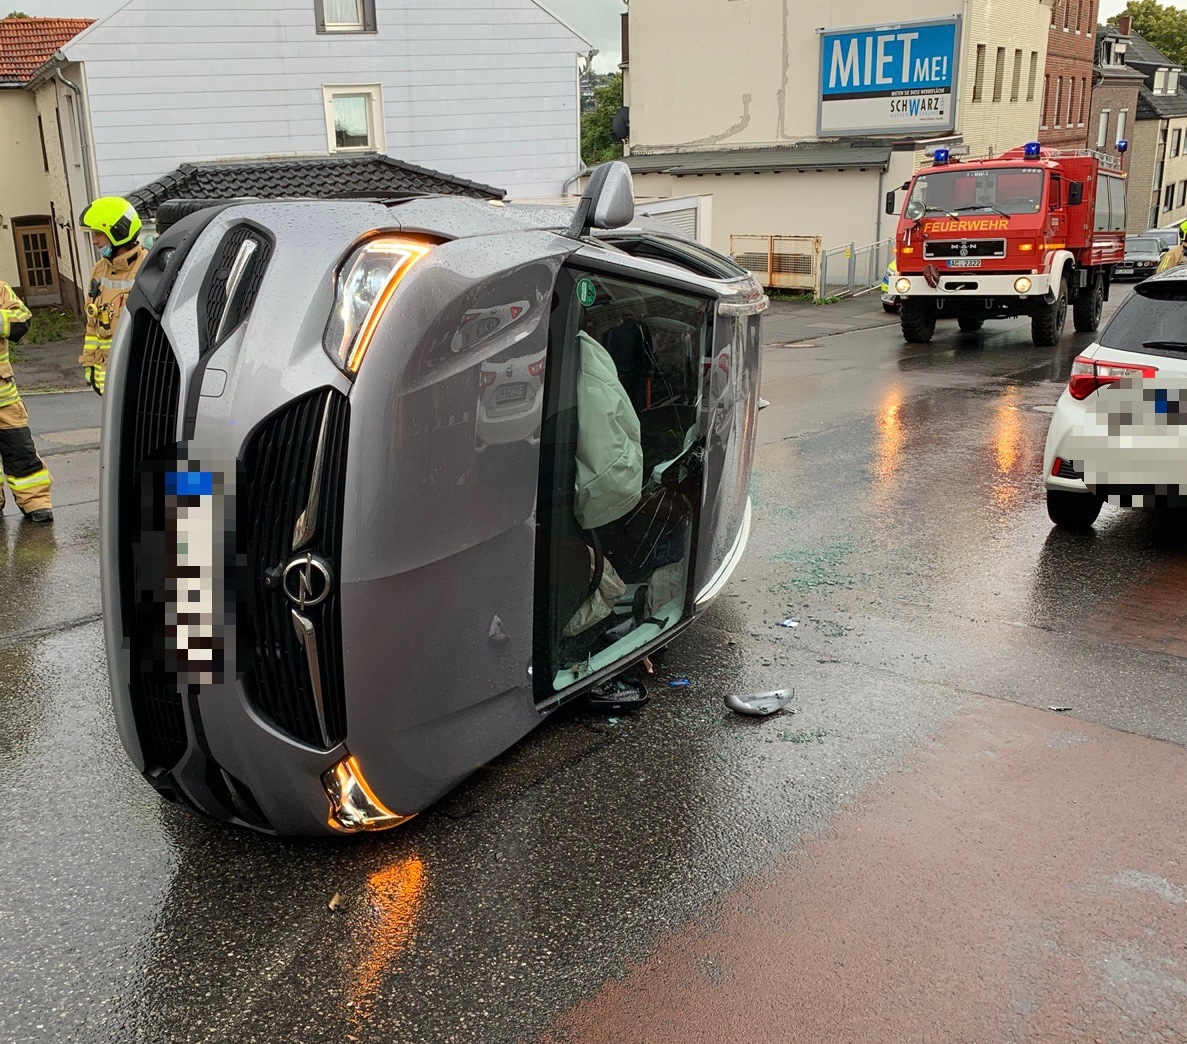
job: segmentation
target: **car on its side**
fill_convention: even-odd
[[[1166,248],[1162,244],[1162,240],[1153,236],[1127,236],[1125,243],[1125,256],[1123,261],[1114,266],[1112,273],[1114,280],[1127,279],[1141,280],[1155,274]]]
[[[341,834],[400,825],[572,702],[598,692],[692,624],[720,594],[747,547],[765,295],[750,273],[662,224],[635,220],[629,168],[618,162],[596,168],[576,209],[413,193],[400,198],[202,201],[156,218],[161,233],[140,273],[111,353],[104,407],[101,545],[105,633],[116,726],[129,758],[161,795],[218,820],[277,834]]]
[[[1049,517],[1057,527],[1083,531],[1093,526],[1105,501],[1118,507],[1155,508],[1187,503],[1187,268],[1176,268],[1141,282],[1118,310],[1095,342],[1074,361],[1068,385],[1057,403],[1047,435],[1044,457],[1044,479]]]

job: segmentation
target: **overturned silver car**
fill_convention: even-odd
[[[281,834],[339,833],[392,827],[419,812],[556,711],[665,645],[712,602],[743,554],[749,530],[748,486],[757,417],[763,292],[746,270],[670,230],[634,224],[629,172],[618,163],[597,169],[577,211],[448,197],[369,201],[253,201],[206,207],[176,221],[153,244],[112,349],[105,402],[101,517],[106,638],[116,718],[128,755],[162,795],[219,819]]]

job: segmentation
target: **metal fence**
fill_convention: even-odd
[[[821,263],[821,238],[807,236],[730,235],[730,254],[735,262],[755,274],[764,287],[807,291],[817,293]]]
[[[887,239],[878,243],[857,247],[852,243],[823,252],[821,259],[819,288],[817,295],[821,300],[857,295],[880,286],[885,271],[893,257],[894,239]]]

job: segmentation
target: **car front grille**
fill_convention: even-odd
[[[970,257],[1005,257],[1005,241],[1001,239],[988,239],[986,240],[938,241],[928,241],[924,248],[924,257],[930,259],[950,259]]]
[[[239,646],[247,697],[257,712],[283,732],[312,747],[327,750],[343,740],[346,730],[342,664],[340,599],[336,581],[341,550],[349,408],[346,397],[327,388],[293,402],[266,420],[251,436],[245,458],[245,491],[239,496],[241,537],[246,550],[247,574]],[[328,571],[324,602],[303,605],[302,578],[312,557]],[[298,520],[305,517],[310,525],[305,538],[297,534]],[[314,598],[323,591],[310,588],[304,592]]]
[[[187,742],[182,699],[174,677],[167,671],[161,651],[165,620],[151,574],[155,557],[148,545],[158,537],[161,528],[155,516],[154,466],[173,459],[181,388],[181,371],[162,326],[147,310],[141,309],[129,317],[134,327],[129,345],[120,444],[117,530],[122,628],[130,643],[130,698],[147,772],[173,768],[185,751]],[[163,544],[154,550],[163,554]]]
[[[203,354],[212,350],[250,314],[272,254],[272,244],[263,234],[246,225],[239,225],[228,231],[220,245],[204,291],[203,322]],[[242,253],[242,268],[236,264]]]

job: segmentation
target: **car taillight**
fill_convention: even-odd
[[[483,392],[495,382],[497,376],[495,372],[490,370],[482,369],[480,372],[480,386],[479,391]]]
[[[546,362],[546,356],[529,365],[528,369],[531,376],[542,379],[542,375],[544,371]]]
[[[1138,377],[1148,378],[1157,373],[1157,367],[1125,364],[1094,360],[1084,357],[1078,357],[1073,364],[1068,386],[1069,392],[1074,399],[1082,400],[1100,388],[1107,385],[1117,383],[1124,379]]]

